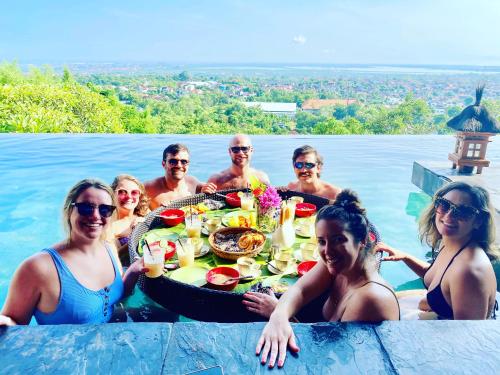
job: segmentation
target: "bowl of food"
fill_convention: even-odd
[[[301,262],[297,267],[297,272],[300,278],[301,275],[302,276],[309,271],[316,265],[317,261],[303,261],[305,262]]]
[[[226,228],[221,228],[211,233],[208,239],[214,254],[221,258],[231,260],[236,260],[240,257],[244,256],[249,257],[254,257],[263,250],[266,239],[265,235],[261,232],[252,228],[232,227],[224,227]]]
[[[295,211],[295,215],[299,217],[308,217],[313,215],[316,211],[316,205],[309,203],[297,203]]]
[[[158,215],[166,226],[171,227],[175,226],[181,223],[184,220],[185,212],[179,209],[167,209],[163,211]]]
[[[239,271],[231,267],[222,266],[214,268],[207,272],[206,276],[206,280],[209,287],[213,289],[226,291],[230,291],[234,289],[237,285],[239,280],[238,280],[240,276]]]
[[[227,193],[225,199],[227,204],[232,207],[241,207],[241,199],[238,195],[238,192]]]

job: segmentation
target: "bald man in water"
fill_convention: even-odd
[[[218,173],[213,175],[208,179],[207,183],[212,183],[216,185],[218,190],[223,190],[241,188],[246,188],[250,183],[250,176],[254,176],[264,183],[270,185],[269,178],[266,173],[263,172],[250,167],[251,158],[253,154],[253,147],[250,139],[247,135],[241,134],[237,134],[230,140],[228,151],[232,163],[230,167]]]

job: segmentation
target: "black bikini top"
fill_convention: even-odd
[[[439,316],[439,319],[453,319],[453,311],[451,306],[449,305],[444,297],[441,287],[441,283],[446,272],[456,257],[467,247],[470,242],[470,239],[466,244],[461,247],[458,251],[452,258],[445,269],[442,275],[438,285],[432,290],[427,292],[427,301],[432,310]],[[435,261],[431,265],[427,270],[426,273],[430,270]],[[427,285],[424,286],[428,289]]]

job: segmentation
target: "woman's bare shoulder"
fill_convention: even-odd
[[[55,268],[54,264],[51,257],[49,253],[43,252],[39,252],[24,260],[21,264],[16,272],[26,281],[27,280],[38,283],[42,283],[46,280],[52,275]]]
[[[367,283],[367,284],[357,289],[351,298],[344,314],[343,320],[350,321],[372,321],[372,322],[399,318],[399,310],[396,315],[397,302],[396,298],[389,288],[376,283]]]
[[[457,257],[454,263],[456,263],[455,270],[452,274],[452,278],[472,277],[476,277],[483,274],[494,273],[493,268],[491,262],[485,252],[479,246],[473,247],[465,248],[465,250],[461,256]]]
[[[389,299],[395,300],[395,295],[392,290],[392,288],[384,283],[373,282],[369,282],[359,289],[359,294],[360,298],[362,298],[373,301],[380,299],[388,300]]]

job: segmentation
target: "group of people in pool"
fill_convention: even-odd
[[[292,159],[297,180],[288,184],[287,189],[327,197],[331,202],[317,212],[315,227],[320,257],[316,266],[278,299],[271,294],[246,292],[244,303],[248,309],[269,319],[255,349],[264,364],[283,366],[288,346],[294,352],[299,350],[289,321],[305,305],[323,293],[329,295],[321,310],[325,321],[354,321],[375,322],[400,319],[400,307],[393,289],[380,275],[373,255],[377,252],[388,253],[383,261],[402,261],[424,280],[427,291],[418,305],[422,311],[432,311],[443,319],[488,319],[495,312],[496,280],[491,261],[499,256],[494,240],[495,233],[493,212],[488,193],[485,189],[462,182],[451,183],[438,190],[420,220],[420,238],[433,249],[434,261],[430,264],[382,243],[374,245],[369,239],[369,222],[356,194],[350,190],[342,190],[320,179],[323,160],[311,145],[295,149]],[[15,272],[0,318],[0,325],[28,324],[33,315],[39,324],[84,323],[99,323],[110,321],[114,303],[130,293],[140,274],[147,271],[141,258],[136,260],[123,272],[117,257],[127,246],[128,238],[136,225],[148,211],[176,199],[200,192],[208,194],[231,188],[245,188],[252,174],[265,183],[270,183],[267,174],[249,167],[253,149],[248,135],[237,135],[231,139],[228,150],[232,162],[230,167],[212,176],[204,184],[187,174],[190,160],[188,148],[180,144],[170,145],[164,150],[162,164],[166,174],[143,184],[131,175],[118,175],[110,186],[93,179],[82,180],[71,189],[64,202],[63,219],[68,238],[26,259]]]

